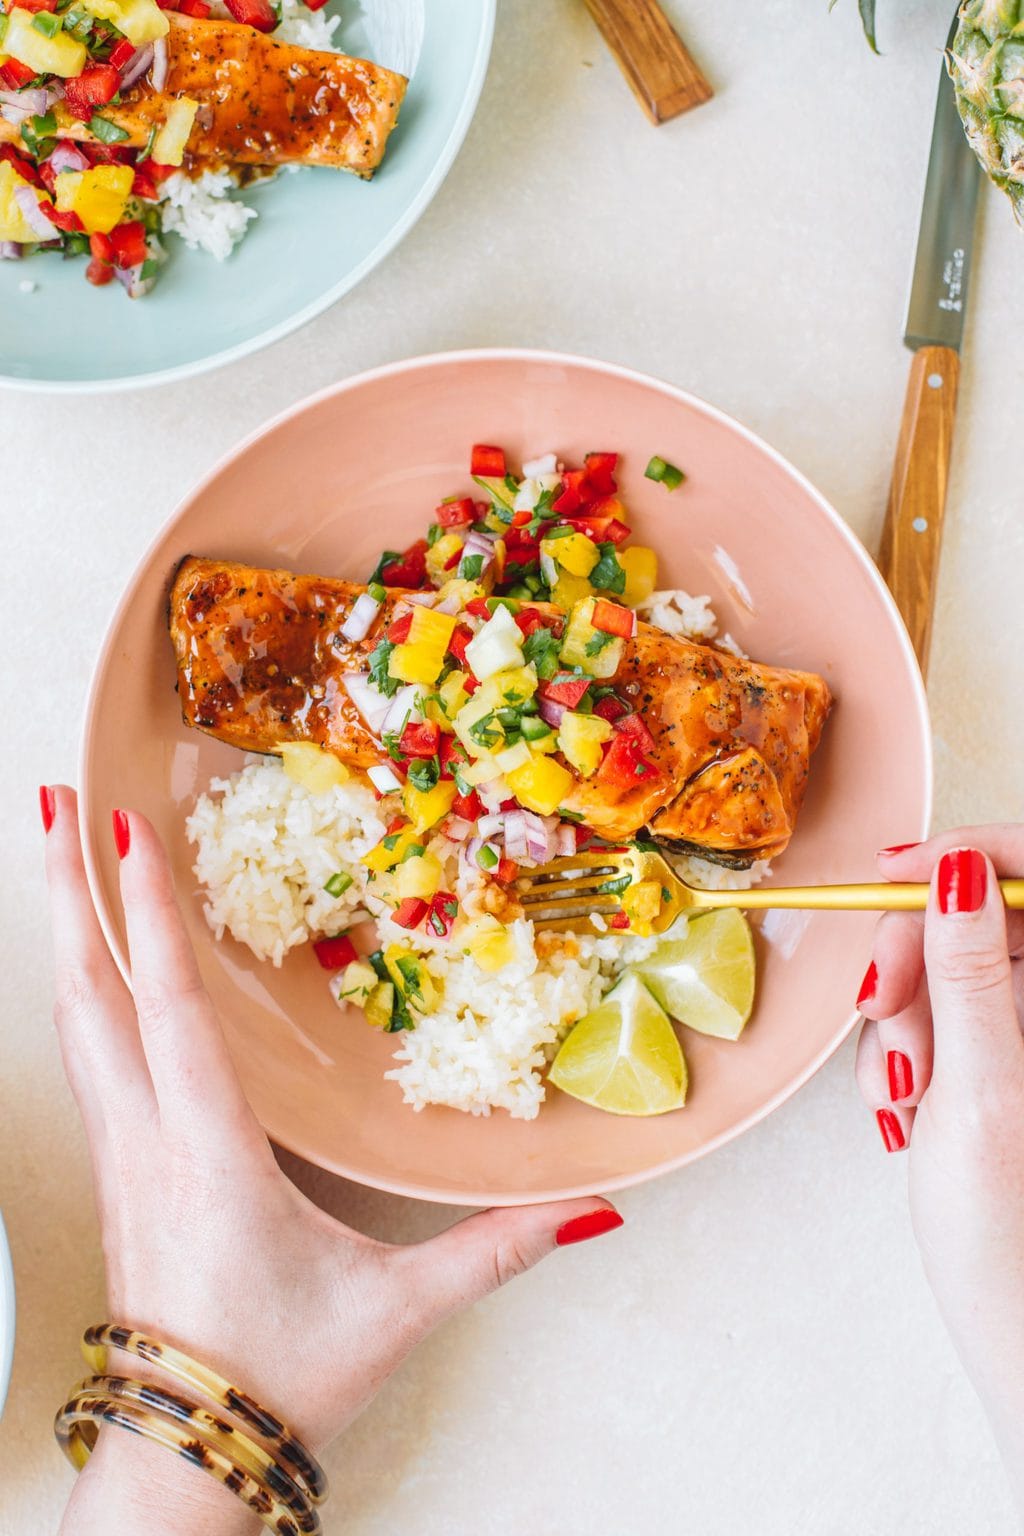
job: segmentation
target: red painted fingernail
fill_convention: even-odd
[[[557,1230],[555,1239],[558,1246],[566,1246],[594,1238],[621,1227],[624,1219],[616,1210],[607,1208],[594,1211],[573,1219],[565,1223]]]
[[[130,841],[130,829],[127,815],[123,810],[115,809],[112,813],[113,832],[115,844],[119,859],[123,860],[129,851]]]
[[[55,796],[53,790],[47,786],[40,786],[39,791],[39,802],[41,815],[45,833],[49,833],[53,824],[55,816]]]
[[[943,914],[976,913],[985,903],[987,884],[987,867],[983,857],[976,849],[954,849],[944,854],[939,863],[937,875],[938,906]]]
[[[879,850],[880,854],[886,856],[893,856],[920,846],[920,842],[911,842],[903,844],[889,846]]]
[[[912,1063],[907,1055],[899,1051],[892,1050],[887,1053],[887,1064],[890,1098],[894,1103],[909,1098],[913,1091],[913,1074]]]
[[[874,997],[877,986],[878,978],[877,966],[873,960],[869,965],[863,979],[856,1001],[858,1007]]]
[[[899,1120],[895,1114],[890,1110],[882,1108],[875,1113],[880,1132],[887,1152],[891,1153],[903,1150],[906,1145],[906,1140]]]

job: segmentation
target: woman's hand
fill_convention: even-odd
[[[79,845],[76,798],[70,789],[41,792],[56,955],[57,1024],[65,1067],[83,1118],[90,1151],[107,1276],[109,1318],[166,1340],[213,1367],[286,1420],[314,1448],[322,1447],[356,1415],[405,1356],[436,1324],[536,1263],[557,1246],[622,1224],[608,1202],[592,1199],[482,1213],[413,1248],[391,1247],[348,1229],[313,1205],[284,1176],[243,1095],[181,919],[166,858],[149,823],[137,814],[115,815],[134,995],[126,988],[108,951],[91,902]],[[247,1530],[251,1517],[211,1479],[185,1467],[188,1497],[212,1500],[217,1536],[232,1518]],[[65,1530],[90,1531],[88,1471],[81,1480]],[[102,1437],[93,1467],[138,1452],[115,1445],[135,1438],[111,1430]],[[154,1474],[179,1476],[169,1454],[146,1446]],[[106,1508],[95,1529],[124,1531]],[[147,1534],[161,1529],[150,1509]]]
[[[996,877],[1024,875],[1024,826],[996,826],[951,832],[926,843],[880,854],[880,864],[888,880],[932,881],[927,914],[888,914],[879,923],[859,1005],[869,1020],[862,1031],[857,1063],[858,1082],[890,1152],[909,1147],[911,1213],[927,1276],[965,1364],[988,1409],[1019,1497],[1024,1501],[1024,1037],[1024,912],[1006,912]]]

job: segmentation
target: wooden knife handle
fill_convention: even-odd
[[[950,348],[931,346],[918,349],[911,366],[878,561],[907,627],[923,673],[927,667],[954,427],[959,374],[959,355]]]
[[[712,89],[668,20],[657,0],[585,0],[590,12],[630,86],[650,120],[657,125],[709,100],[713,94]]]

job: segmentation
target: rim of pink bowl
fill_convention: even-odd
[[[372,368],[315,392],[271,418],[226,452],[177,504],[162,523],[137,563],[109,620],[89,684],[78,761],[80,833],[89,888],[107,944],[126,983],[131,984],[126,959],[100,896],[101,885],[92,847],[88,808],[91,788],[88,761],[95,694],[110,657],[115,635],[137,579],[148,565],[168,526],[228,467],[260,439],[327,398],[347,393],[367,383],[448,364],[493,361],[539,362],[583,369],[649,387],[731,428],[784,469],[815,502],[866,571],[893,621],[913,682],[918,722],[923,735],[925,780],[920,833],[923,838],[929,831],[933,807],[934,761],[930,718],[922,674],[900,612],[876,565],[857,536],[821,492],[784,455],[728,413],[681,388],[640,371],[581,355],[532,348],[492,347],[425,354]],[[693,1163],[743,1135],[793,1097],[837,1051],[855,1027],[861,1015],[855,1008],[824,1048],[795,1079],[748,1116],[699,1147],[651,1166],[649,1170],[602,1181],[602,1191],[616,1192],[643,1184]],[[331,1163],[325,1170],[349,1181],[392,1194],[433,1203],[468,1207],[540,1204],[596,1195],[589,1185],[577,1185],[547,1192],[495,1195],[486,1191],[448,1191],[433,1193],[405,1181],[372,1178]],[[273,1137],[277,1144],[308,1163],[309,1154],[286,1140]]]

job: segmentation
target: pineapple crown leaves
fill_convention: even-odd
[[[878,54],[879,50],[877,45],[875,16],[876,8],[876,0],[858,0],[859,11],[866,38],[873,52]],[[833,9],[838,0],[830,0],[829,9]]]

